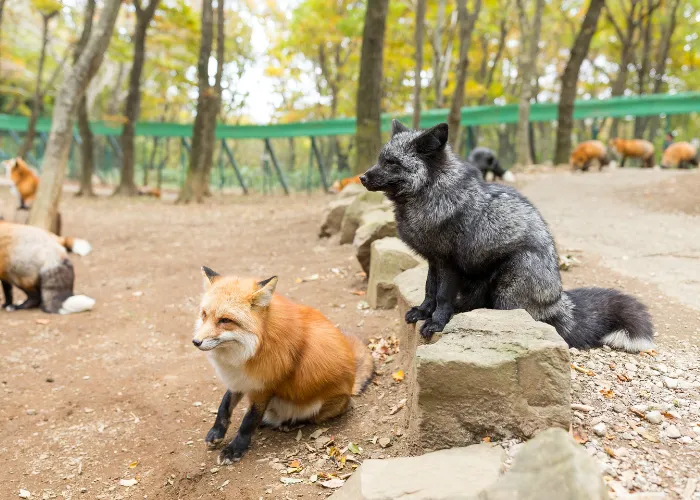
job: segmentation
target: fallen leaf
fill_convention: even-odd
[[[136,479],[121,479],[120,481],[120,485],[122,486],[129,487],[134,486],[139,483],[138,482]]]
[[[321,437],[317,438],[315,444],[317,449],[319,449],[329,445],[332,443],[332,439],[326,436],[319,436]]]
[[[138,466],[139,462],[138,460],[136,461],[135,461],[129,464],[129,468],[134,468]]]
[[[284,477],[280,478],[280,480],[283,484],[287,484],[287,485],[291,484],[295,484],[302,483],[304,479],[297,478],[293,478]]]
[[[573,369],[577,371],[585,374],[589,376],[595,376],[595,372],[589,369],[571,363],[570,366]]]
[[[345,481],[341,479],[337,478],[334,478],[327,481],[325,481],[319,482],[320,485],[326,488],[332,489],[336,489],[341,487],[343,486]]]
[[[316,439],[319,437],[329,429],[327,428],[320,428],[310,434],[309,439]]]
[[[225,480],[219,487],[220,491],[222,489],[230,483],[230,480]]]
[[[353,453],[358,455],[362,453],[362,449],[357,445],[351,442],[350,442],[348,446],[348,449]]]
[[[400,382],[404,380],[405,375],[403,370],[398,370],[392,374],[392,378],[397,382]]]
[[[611,389],[602,389],[599,391],[606,399],[610,399],[614,398],[614,391]]]
[[[358,296],[362,296],[366,295],[366,291],[358,290],[356,290],[351,292],[352,294]]]
[[[640,356],[642,356],[646,355],[651,357],[655,357],[658,353],[653,349],[647,349],[649,350],[640,351]]]
[[[294,460],[289,463],[289,467],[296,468],[302,467],[301,466],[301,462],[298,460]]]
[[[41,325],[45,325],[49,324],[49,320],[47,319],[35,319],[36,323]]]
[[[645,418],[645,413],[636,409],[632,407],[630,407],[630,411],[637,416],[643,419]]]
[[[491,442],[491,437],[489,436],[485,436],[487,437],[482,438],[482,442],[489,443]]]
[[[641,435],[643,437],[649,441],[651,442],[658,443],[661,441],[655,436],[654,435],[647,432],[642,432]]]
[[[407,401],[407,399],[403,399],[399,401],[397,405],[391,408],[389,414],[392,415],[396,414],[399,411],[404,407]]]
[[[618,380],[621,382],[628,382],[631,380],[627,375],[618,373],[617,376]]]
[[[615,458],[617,458],[613,449],[609,447],[604,447],[604,450],[610,457]]]
[[[573,437],[576,442],[580,444],[584,444],[588,442],[588,437],[586,433],[580,430],[575,430],[573,434]]]
[[[668,419],[675,419],[674,415],[666,411],[662,411],[661,414]]]
[[[297,434],[295,438],[296,441],[298,442],[302,439],[303,435],[301,430],[298,430]]]

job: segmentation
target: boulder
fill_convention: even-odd
[[[434,343],[419,345],[415,352],[415,368],[409,367],[409,373],[415,371],[416,394],[412,395],[409,411],[418,440],[424,448],[439,449],[478,442],[485,437],[504,439],[515,437],[528,438],[549,427],[569,428],[571,417],[569,352],[566,344],[552,326],[536,321],[524,310],[490,310],[483,309],[455,315]]]
[[[400,345],[400,363],[404,366],[411,366],[413,363],[419,337],[415,324],[407,324],[404,320],[405,314],[410,308],[421,304],[425,295],[425,285],[427,278],[428,269],[427,264],[406,271],[398,275],[394,280],[395,291],[397,300],[397,307],[399,318],[399,329],[397,333],[397,337]]]
[[[352,243],[361,221],[361,216],[366,212],[378,209],[388,209],[389,205],[385,204],[385,198],[382,193],[365,191],[355,197],[345,210],[341,226],[340,235],[340,243],[345,244]]]
[[[439,451],[416,457],[407,457],[382,460],[369,459],[364,461],[347,482],[329,498],[336,500],[365,500],[424,499],[428,500],[453,499],[477,499],[479,494],[483,492],[497,480],[502,469],[502,463],[505,457],[502,449],[498,446],[480,444],[467,447]]]
[[[338,193],[339,198],[346,198],[350,197],[351,198],[363,193],[367,192],[366,188],[362,184],[353,183],[349,184]]]
[[[550,429],[538,434],[535,438],[523,445],[516,455],[512,466],[502,478],[482,493],[481,498],[485,500],[539,500],[544,498],[578,500],[603,500],[609,498],[606,486],[601,476],[597,462],[562,429]]]
[[[410,250],[398,237],[387,237],[371,242],[371,254],[369,270],[369,279],[367,295],[368,302],[372,308],[391,309],[396,305],[397,301],[395,289],[394,278],[406,270],[414,268],[423,260]]]
[[[323,221],[319,233],[319,237],[329,237],[339,232],[341,227],[342,221],[347,208],[352,202],[354,198],[349,197],[332,200],[323,214]]]
[[[387,237],[393,237],[398,236],[396,222],[393,212],[381,210],[372,210],[374,211],[364,213],[360,220],[360,225],[356,231],[353,243],[356,249],[356,256],[363,270],[369,274],[371,255],[371,246],[374,241]]]

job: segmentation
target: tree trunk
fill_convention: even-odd
[[[414,38],[415,48],[415,61],[413,99],[413,112],[412,127],[416,129],[420,128],[421,100],[421,76],[423,64],[424,39],[426,6],[426,0],[417,0],[416,11],[416,22]]]
[[[150,0],[145,9],[141,5],[141,0],[134,0],[137,21],[134,34],[134,56],[129,79],[129,88],[125,108],[125,120],[121,137],[122,159],[122,166],[119,185],[113,194],[118,195],[134,196],[139,192],[135,184],[134,177],[134,147],[135,125],[140,113],[140,101],[141,97],[140,80],[145,60],[145,46],[148,27],[155,13],[159,0]]]
[[[558,115],[556,137],[555,141],[556,145],[554,160],[555,165],[568,163],[571,147],[571,135],[573,127],[573,115],[577,84],[581,66],[589,51],[591,41],[597,29],[597,25],[605,0],[591,0],[580,30],[571,49],[569,58],[561,79],[561,87],[558,106]]]
[[[517,152],[517,164],[527,165],[532,163],[532,156],[530,148],[529,131],[530,102],[533,92],[532,80],[536,72],[536,58],[540,36],[542,12],[544,7],[544,0],[536,0],[535,11],[532,22],[528,21],[527,13],[521,0],[517,0],[517,4],[520,23],[521,33],[530,33],[528,37],[521,38],[519,73],[521,83],[518,116],[518,122],[516,146]]]
[[[432,38],[433,54],[433,82],[435,97],[435,107],[440,108],[442,104],[442,87],[441,83],[442,77],[442,60],[443,56],[442,49],[442,35],[444,27],[446,4],[446,0],[438,0],[437,12],[437,16]]]
[[[38,192],[30,213],[29,223],[49,231],[57,215],[62,191],[63,179],[72,141],[73,123],[73,116],[90,79],[98,70],[110,41],[122,0],[105,0],[97,28],[91,36],[82,54],[65,79],[59,92],[54,107],[50,134],[45,154]]]
[[[3,15],[5,3],[5,0],[0,0],[0,32],[1,34]]]
[[[215,132],[215,114],[212,122],[211,115],[211,95],[213,91],[209,83],[208,65],[213,43],[213,0],[203,0],[201,18],[201,39],[198,63],[198,96],[189,165],[187,175],[176,203],[188,203],[193,200],[200,204],[203,200],[205,187],[205,178],[207,171],[207,141]]]
[[[383,57],[386,20],[388,9],[388,0],[368,0],[364,26],[356,104],[356,159],[354,171],[357,175],[364,171],[376,162],[381,145],[380,119]]]
[[[91,197],[95,196],[92,185],[92,179],[94,168],[94,158],[93,135],[90,129],[86,93],[84,93],[78,106],[78,128],[81,139],[80,152],[81,162],[80,185],[76,196],[87,196]],[[74,63],[77,62],[81,54],[88,42],[92,31],[93,19],[95,8],[95,0],[88,0],[86,7],[83,31],[74,54]]]
[[[288,139],[289,157],[289,167],[291,171],[295,170],[296,166],[296,158],[295,141],[294,137],[289,137]]]
[[[649,76],[651,65],[651,46],[653,26],[652,18],[652,14],[655,9],[653,0],[647,0],[647,10],[641,34],[642,41],[641,60],[637,70],[637,80],[638,94],[641,95],[647,93],[647,80]],[[634,137],[639,139],[643,137],[648,121],[648,117],[642,117],[636,116],[634,124]]]
[[[471,38],[475,23],[479,15],[481,7],[481,0],[475,0],[474,7],[471,14],[467,10],[466,0],[457,0],[459,32],[459,60],[457,68],[457,83],[455,88],[447,121],[449,129],[449,143],[455,152],[458,151],[458,145],[461,115],[461,111],[464,101],[464,94],[469,60],[468,55]]]
[[[35,89],[28,126],[24,139],[17,156],[24,157],[31,151],[33,144],[36,131],[36,124],[38,120],[42,105],[43,98],[42,85],[42,80],[45,61],[46,51],[49,39],[49,21],[58,14],[58,10],[47,14],[42,14],[42,42],[36,77]]]

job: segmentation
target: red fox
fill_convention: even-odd
[[[352,184],[361,184],[360,180],[359,176],[350,177],[342,179],[335,181],[331,187],[331,190],[336,193],[342,191],[347,185]]]
[[[63,238],[37,227],[0,221],[0,279],[5,297],[4,310],[11,311],[40,307],[44,312],[66,314],[81,312],[91,309],[96,301],[86,296],[73,294],[74,272],[72,264],[67,255],[67,251],[83,256],[91,252],[91,246],[87,241],[75,238]],[[14,305],[12,289],[13,285],[25,292],[27,299],[22,304]]]
[[[620,166],[623,167],[625,162],[628,157],[641,159],[643,168],[652,168],[654,165],[654,145],[650,142],[645,140],[637,139],[626,140],[626,139],[615,138],[610,141],[610,145],[622,156]]]
[[[26,209],[31,207],[37,192],[39,182],[39,178],[35,171],[27,165],[22,158],[19,157],[4,161],[8,178],[14,183],[13,190],[18,197],[20,209]]]
[[[223,277],[206,267],[202,267],[205,289],[192,343],[207,354],[219,377],[227,386],[214,424],[204,440],[212,448],[223,440],[229,426],[231,413],[245,394],[250,404],[234,440],[220,452],[219,464],[229,464],[240,460],[249,447],[252,435],[262,421],[275,428],[305,421],[320,422],[344,413],[350,403],[351,395],[359,394],[370,381],[374,373],[374,363],[370,353],[357,337],[341,333],[325,316],[313,308],[297,304],[275,293],[277,276],[261,281],[232,277]]]
[[[581,143],[575,148],[570,157],[570,163],[573,170],[577,170],[588,171],[591,161],[597,160],[599,164],[599,170],[608,165],[610,162],[606,146],[601,141],[595,140],[589,140]]]
[[[699,162],[697,148],[688,142],[679,142],[670,144],[662,155],[661,168],[689,168],[690,165],[698,166]]]

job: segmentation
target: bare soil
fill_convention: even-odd
[[[168,202],[149,199],[77,199],[66,193],[62,209],[64,234],[87,238],[96,249],[90,256],[72,258],[77,273],[76,290],[98,300],[93,312],[72,316],[50,316],[37,311],[0,313],[0,471],[0,498],[16,498],[20,488],[30,491],[33,498],[313,498],[331,493],[315,484],[282,484],[281,478],[305,478],[323,472],[344,475],[354,470],[350,461],[340,470],[308,437],[317,427],[304,427],[301,436],[264,429],[255,434],[251,451],[236,465],[218,468],[215,451],[208,451],[203,441],[224,390],[202,353],[193,347],[190,340],[201,289],[200,265],[207,265],[219,272],[264,277],[279,275],[278,292],[318,308],[343,329],[364,338],[393,335],[399,320],[395,311],[362,310],[366,285],[351,247],[316,238],[320,214],[330,197],[322,195],[214,197],[205,205],[175,206]],[[662,347],[700,339],[700,311],[663,290],[676,276],[660,267],[658,279],[649,279],[632,269],[610,264],[610,248],[625,254],[629,251],[611,239],[603,246],[580,241],[571,235],[581,211],[606,234],[622,226],[647,235],[650,245],[658,245],[644,218],[615,219],[588,209],[592,202],[573,175],[553,174],[526,178],[524,191],[546,215],[563,250],[575,248],[582,263],[564,274],[565,287],[599,285],[625,289],[650,304]],[[364,450],[357,458],[401,456],[410,451],[403,437],[403,410],[391,416],[389,410],[405,397],[405,383],[396,383],[390,375],[400,367],[393,361],[379,366],[379,375],[346,416],[328,423],[327,433],[341,450],[352,441]],[[605,205],[631,207],[636,202],[624,200],[630,173],[590,174],[582,183],[597,188]],[[664,172],[628,188],[656,190],[676,174]],[[14,204],[6,188],[0,188],[0,206],[6,214]],[[232,438],[245,409],[236,408],[228,437]],[[296,459],[304,470],[287,474],[286,467]],[[373,438],[392,438],[392,446],[383,449]],[[138,479],[136,486],[120,486],[120,479]],[[666,210],[649,204],[644,210]],[[675,183],[680,191],[690,183]],[[666,197],[670,204],[681,195]],[[678,219],[682,228],[688,219]]]

